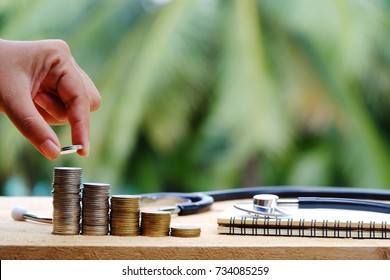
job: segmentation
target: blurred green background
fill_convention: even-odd
[[[62,39],[68,43],[76,60],[95,82],[103,98],[102,108],[92,114],[91,149],[88,159],[68,154],[54,161],[47,160],[27,142],[4,115],[0,114],[0,195],[49,195],[51,190],[52,170],[54,166],[78,166],[83,168],[84,181],[112,183],[112,193],[140,193],[162,191],[198,191],[266,185],[294,185],[343,186],[390,189],[390,128],[390,1],[327,0],[319,1],[302,0],[288,1],[260,0],[110,0],[1,0],[0,5],[0,37],[13,40]],[[71,144],[69,127],[54,127],[64,146]]]

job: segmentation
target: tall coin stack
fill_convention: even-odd
[[[126,236],[135,236],[139,235],[139,225],[140,203],[140,196],[132,195],[111,195],[111,218],[110,220],[111,224],[110,229],[111,235]]]
[[[169,236],[170,232],[171,213],[163,211],[141,211],[141,235],[143,236],[158,237]]]
[[[82,235],[107,235],[109,232],[109,204],[110,188],[110,184],[96,183],[84,183],[82,193]]]
[[[80,233],[80,213],[81,209],[80,202],[80,188],[82,173],[82,168],[62,167],[55,167],[54,170],[52,187],[53,203],[53,234],[66,235],[76,235]]]

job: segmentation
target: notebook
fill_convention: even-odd
[[[360,211],[321,209],[300,209],[286,208],[292,216],[285,218],[271,218],[257,217],[235,208],[224,210],[217,220],[219,234],[242,235],[273,236],[321,237],[324,238],[344,238],[373,239],[390,239],[390,214],[385,214]]]

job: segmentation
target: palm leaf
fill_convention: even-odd
[[[248,159],[260,153],[272,156],[281,156],[285,151],[290,143],[290,132],[283,109],[282,98],[276,89],[276,85],[271,74],[266,56],[265,43],[262,35],[259,16],[255,1],[235,1],[234,5],[229,5],[224,24],[226,29],[223,34],[227,36],[223,45],[223,53],[216,93],[217,97],[212,114],[205,128],[206,142],[215,143],[224,138],[228,140],[225,145],[216,155],[217,161],[215,165],[218,169],[217,176],[222,176],[217,181],[223,182],[224,186],[231,186],[238,183],[232,180],[242,168]]]

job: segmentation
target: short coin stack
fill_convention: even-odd
[[[53,201],[53,234],[66,235],[76,235],[80,233],[80,213],[81,209],[80,200],[80,188],[82,173],[82,168],[62,167],[55,167],[54,170],[52,187]]]
[[[140,196],[132,195],[111,195],[111,214],[110,227],[111,235],[126,236],[135,236],[139,235]]]
[[[141,211],[141,236],[160,237],[169,236],[170,232],[171,213],[162,211]]]
[[[172,226],[171,229],[171,236],[178,237],[199,237],[201,232],[201,228],[200,227],[192,226]]]
[[[82,235],[107,235],[109,232],[109,204],[110,188],[110,184],[98,183],[84,183],[82,193]]]

